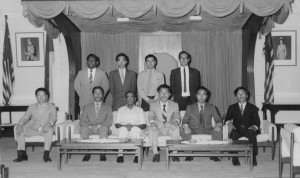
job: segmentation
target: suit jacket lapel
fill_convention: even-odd
[[[200,114],[198,106],[197,102],[196,104],[195,102],[192,106],[192,111],[194,115],[196,115],[197,118],[200,119]]]
[[[126,73],[125,71],[125,76],[123,85],[125,85],[125,82],[126,84],[128,79],[129,81],[128,71],[129,70],[125,69]]]
[[[193,75],[192,71],[190,67],[188,67],[189,71],[189,87],[192,88],[190,87],[193,83],[193,76],[191,75]]]
[[[181,68],[180,67],[176,70],[178,70],[177,74],[176,79],[179,79],[179,83],[178,81],[179,87],[179,92],[181,93],[182,88],[181,85]],[[181,95],[181,94],[180,93],[180,95]]]

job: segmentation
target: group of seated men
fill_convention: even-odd
[[[222,135],[222,125],[226,123],[231,131],[230,136],[234,141],[242,137],[247,137],[253,145],[254,155],[253,165],[257,165],[256,157],[257,153],[257,143],[256,136],[260,131],[260,122],[258,114],[258,108],[254,105],[248,102],[249,92],[245,87],[237,87],[234,92],[238,102],[229,107],[224,121],[222,120],[214,105],[208,103],[210,93],[208,89],[200,85],[200,72],[196,69],[188,67],[191,60],[191,55],[183,50],[179,55],[180,67],[171,71],[170,82],[170,86],[164,84],[164,74],[154,68],[157,64],[157,59],[154,55],[150,54],[145,57],[146,70],[139,73],[137,79],[135,72],[127,69],[127,65],[129,61],[128,56],[123,53],[117,54],[116,59],[118,69],[110,72],[108,80],[104,71],[97,68],[100,63],[99,58],[93,54],[88,55],[87,60],[87,69],[81,70],[77,75],[74,83],[74,87],[79,96],[80,100],[79,104],[81,109],[80,126],[80,134],[83,139],[87,139],[92,134],[99,134],[99,138],[107,138],[111,133],[110,127],[113,123],[112,111],[118,111],[115,127],[117,127],[119,138],[141,138],[141,134],[143,130],[148,129],[149,137],[153,151],[153,162],[160,162],[160,155],[158,149],[158,136],[171,136],[171,139],[177,140],[181,138],[186,139],[190,139],[191,135],[202,134],[207,134]],[[18,157],[14,162],[20,162],[28,159],[25,149],[25,136],[42,135],[45,139],[45,145],[44,162],[51,161],[49,154],[56,117],[56,107],[48,102],[50,92],[43,88],[38,88],[35,93],[38,103],[30,105],[28,109],[17,125],[16,132]],[[109,89],[113,99],[112,106],[103,102],[103,98],[107,95]],[[122,163],[124,160],[122,153],[117,156],[117,163]],[[232,160],[233,165],[238,166],[240,165],[238,158],[234,157]],[[82,160],[87,162],[91,157],[87,153]],[[100,161],[106,161],[106,155],[100,154]],[[182,119],[179,112],[183,110],[187,111]],[[144,111],[149,111],[148,118],[144,117]],[[172,157],[173,161],[179,161],[179,157]],[[185,161],[192,161],[193,157],[187,157]],[[214,127],[212,125],[212,117],[216,123]],[[215,161],[221,161],[215,157],[210,157]],[[146,125],[146,119],[150,122],[149,126]],[[137,163],[138,160],[136,156],[133,162]]]

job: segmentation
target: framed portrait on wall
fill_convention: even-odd
[[[276,31],[272,31],[273,51],[274,61],[274,65],[281,66],[294,66],[296,65],[297,57],[297,45],[296,47],[297,38],[296,31],[294,30],[280,30]]]
[[[33,67],[44,66],[44,33],[40,32],[36,32],[30,33],[31,32],[27,33],[16,33],[16,38],[17,66],[20,67]]]

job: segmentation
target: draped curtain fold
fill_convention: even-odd
[[[86,56],[92,53],[100,57],[100,64],[99,68],[109,74],[110,71],[117,69],[117,66],[115,58],[118,53],[125,53],[129,58],[129,62],[128,69],[138,72],[139,60],[138,61],[139,53],[139,34],[134,32],[129,32],[114,34],[106,34],[97,32],[93,33],[86,33],[82,32],[81,35],[82,59],[82,68],[86,68]],[[112,104],[112,99],[110,94],[106,100],[107,103]]]
[[[283,6],[285,8],[273,17],[275,22],[280,23],[284,22],[290,10],[290,4],[293,0],[204,0],[113,0],[91,1],[44,1],[23,1],[24,13],[34,25],[40,27],[43,23],[42,19],[51,19],[63,12],[67,14],[72,21],[83,31],[90,32],[107,30],[111,33],[118,33],[128,31],[151,32],[160,30],[175,31],[186,31],[182,30],[174,29],[173,26],[187,26],[194,30],[206,30],[205,23],[209,23],[216,24],[221,16],[224,23],[235,22],[235,18],[244,17],[244,21],[239,25],[228,26],[221,24],[217,27],[213,26],[208,30],[218,30],[218,27],[225,28],[229,30],[235,30],[239,29],[247,19],[246,15],[242,15],[246,13],[250,14],[253,13],[259,16],[271,16],[280,10]],[[189,21],[188,16],[193,15],[200,15],[203,17],[203,22],[196,24]],[[129,23],[121,25],[116,21],[116,17],[124,17],[132,18]],[[125,30],[115,30],[111,31],[110,26],[115,26],[120,29],[127,29]],[[151,28],[147,30],[145,23],[150,24]],[[239,6],[241,14],[235,12]],[[162,14],[157,14],[158,11]],[[114,15],[119,13],[119,16]]]
[[[199,70],[201,75],[201,84],[206,87],[211,91],[211,95],[210,102],[216,105],[222,115],[226,112],[229,105],[236,101],[233,92],[235,88],[241,85],[242,81],[241,73],[242,69],[242,31],[226,32],[206,32],[192,31],[190,32],[182,32],[182,48],[190,53],[192,57],[191,66]]]

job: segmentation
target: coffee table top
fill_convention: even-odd
[[[58,142],[57,145],[60,146],[79,146],[83,146],[81,145],[88,146],[122,146],[141,146],[143,142],[143,140],[141,139],[129,139],[125,138],[127,139],[112,139],[115,140],[119,140],[119,142],[108,142],[104,143],[96,142],[82,142],[81,139],[63,139],[63,140]]]
[[[185,149],[195,149],[199,150],[206,149],[216,150],[225,149],[234,149],[234,148],[238,149],[244,147],[250,147],[254,146],[248,141],[240,140],[235,140],[231,142],[224,144],[185,144],[180,140],[167,140],[166,142],[167,146],[172,147],[180,148]]]

